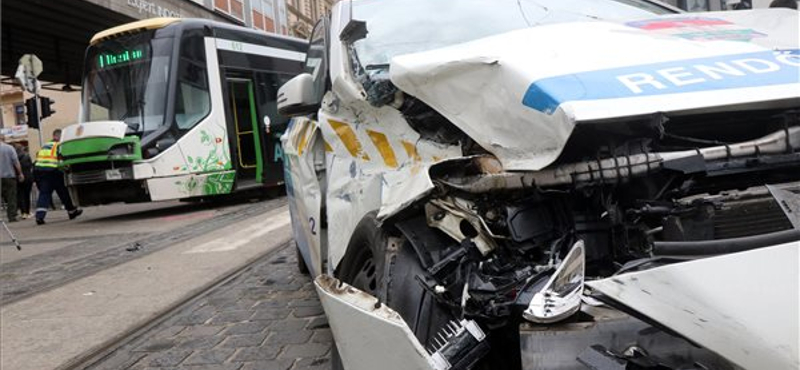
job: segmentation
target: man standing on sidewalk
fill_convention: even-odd
[[[16,151],[11,145],[6,144],[4,135],[0,134],[0,176],[1,180],[0,187],[0,194],[2,199],[6,204],[6,209],[8,218],[8,222],[15,222],[17,211],[17,181],[24,181],[24,177],[21,168]]]
[[[31,199],[31,192],[33,184],[33,162],[28,152],[28,148],[16,143],[15,146],[20,164],[24,180],[18,182],[17,187],[18,209],[21,215],[22,219],[26,219],[30,217]]]
[[[52,191],[56,192],[68,213],[70,220],[79,216],[83,211],[73,204],[68,191],[64,183],[64,174],[59,168],[58,147],[62,130],[58,129],[53,132],[53,140],[47,143],[37,152],[36,161],[34,165],[34,176],[39,193],[36,212],[36,223],[40,225],[44,224],[47,211],[52,201]]]

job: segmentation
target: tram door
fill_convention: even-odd
[[[229,116],[232,123],[228,125],[232,129],[232,140],[235,146],[234,150],[235,166],[237,170],[237,175],[240,185],[247,185],[248,183],[261,182],[263,177],[263,160],[261,140],[261,132],[259,128],[257,108],[254,91],[254,84],[252,79],[240,78],[227,78],[228,90],[228,104],[230,109]],[[250,182],[246,180],[255,180]]]
[[[286,129],[288,122],[288,118],[279,115],[277,111],[277,92],[280,86],[293,77],[293,75],[262,71],[257,71],[255,75],[255,93],[259,111],[259,116],[262,129],[264,156],[263,183],[268,186],[277,185],[282,185],[283,179],[283,152],[280,143],[280,137]]]

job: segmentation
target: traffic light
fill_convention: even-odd
[[[54,113],[56,112],[51,106],[56,102],[52,99],[47,97],[41,96],[40,95],[41,115],[41,119],[43,119],[50,116]]]
[[[34,128],[39,129],[39,120],[37,102],[36,98],[33,97],[26,100],[25,101],[27,121],[28,128]]]

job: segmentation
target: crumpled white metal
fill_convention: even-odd
[[[625,274],[586,283],[586,285],[660,323],[677,333],[746,369],[798,369],[800,362],[798,347],[800,339],[799,303],[800,289],[798,266],[800,255],[800,241],[786,244],[739,253],[675,264],[644,271]]]
[[[315,281],[316,289],[329,321],[345,370],[401,369],[408,370],[435,370],[435,363],[431,357],[417,340],[413,333],[399,314],[381,303],[375,298],[349,285],[327,275],[320,275]]]
[[[794,54],[800,47],[797,35],[798,12],[783,9],[758,12],[734,12],[704,13],[703,18],[716,18],[755,34],[752,40],[697,40],[636,27],[637,22],[578,22],[537,26],[435,50],[399,56],[391,59],[390,80],[403,91],[420,99],[440,113],[500,160],[506,170],[539,170],[556,161],[577,123],[625,117],[640,117],[658,113],[708,112],[741,109],[791,106],[791,100],[800,98],[800,74],[791,75],[798,67]],[[551,108],[539,110],[523,104],[535,83],[559,77],[563,83],[544,87],[568,92],[566,98],[554,95]],[[779,68],[783,79],[781,83],[764,84],[761,79],[774,68]],[[776,49],[789,53],[776,58],[780,62],[757,60],[753,55],[771,55]],[[623,95],[594,96],[614,89],[627,91]],[[722,62],[729,71],[725,74],[705,71],[719,67]],[[653,94],[642,93],[643,87],[658,91]],[[648,20],[669,22],[669,16]],[[741,85],[741,78],[749,79],[750,85]],[[598,75],[611,83],[597,82]],[[697,64],[704,64],[705,69],[697,70]],[[766,20],[757,25],[755,19]],[[726,13],[746,13],[732,16]]]

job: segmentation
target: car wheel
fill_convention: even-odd
[[[433,347],[436,337],[450,321],[458,321],[458,317],[447,307],[438,303],[436,297],[419,283],[418,278],[427,276],[427,272],[420,262],[414,247],[408,239],[396,251],[392,251],[385,257],[386,265],[384,272],[384,302],[402,317],[423,347]],[[521,368],[518,359],[519,338],[516,329],[518,325],[510,325],[510,330],[495,330],[490,337],[490,345],[495,349],[471,368],[471,370],[489,370],[494,369],[517,370]],[[443,249],[453,246],[454,242],[442,234],[434,244]],[[441,232],[422,226],[426,230],[416,229],[414,234],[432,236]]]

